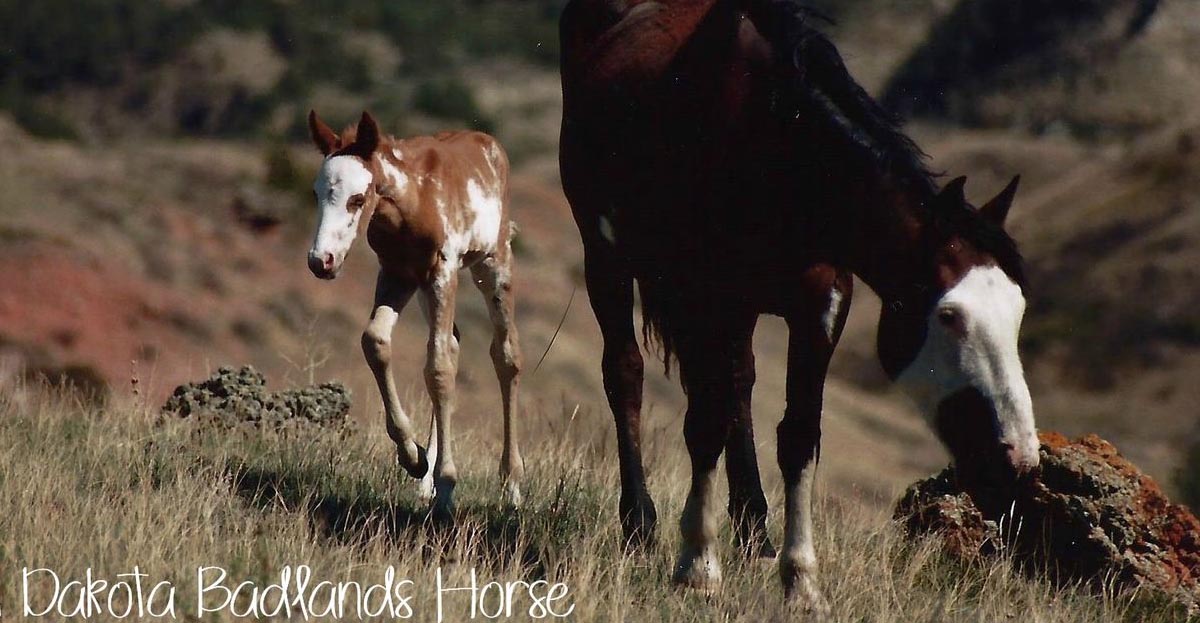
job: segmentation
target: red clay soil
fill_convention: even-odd
[[[1170,502],[1156,483],[1121,455],[1113,445],[1093,434],[1072,442],[1058,433],[1041,434],[1041,474],[1029,483],[1003,489],[960,489],[952,468],[910,487],[896,508],[896,517],[914,534],[937,533],[951,553],[968,558],[1009,548],[1029,571],[1045,573],[1063,582],[1084,581],[1100,589],[1109,581],[1122,588],[1141,588],[1166,595],[1194,612],[1200,604],[1200,522],[1187,508]]]

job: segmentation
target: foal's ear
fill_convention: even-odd
[[[1020,180],[1020,176],[1016,175],[1012,180],[997,196],[980,208],[980,214],[987,220],[998,226],[1003,226],[1005,220],[1012,205]]]
[[[354,151],[359,155],[365,158],[369,158],[376,150],[380,141],[380,130],[377,122],[369,112],[364,111],[359,121],[356,132],[356,138],[354,146]]]
[[[314,110],[310,110],[308,118],[308,123],[312,140],[322,155],[327,156],[340,147],[340,139],[334,131],[318,117]]]

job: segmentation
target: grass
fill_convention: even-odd
[[[105,407],[87,406],[56,393],[18,388],[0,394],[0,550],[0,608],[9,618],[20,613],[22,566],[52,568],[64,580],[92,575],[112,581],[138,567],[148,587],[165,579],[177,588],[175,610],[180,619],[191,620],[197,608],[196,575],[199,566],[218,566],[228,572],[227,587],[239,581],[276,582],[285,566],[309,565],[314,581],[381,583],[387,567],[414,583],[405,591],[414,621],[437,621],[436,579],[439,569],[448,585],[464,586],[473,568],[483,582],[544,579],[565,584],[570,592],[560,605],[573,604],[572,621],[772,621],[798,618],[784,608],[773,565],[739,559],[730,546],[725,552],[725,586],[716,596],[676,590],[667,583],[678,539],[672,520],[664,521],[657,549],[624,556],[616,520],[616,466],[598,438],[608,430],[592,429],[564,414],[537,412],[525,416],[526,505],[519,513],[499,507],[495,473],[499,443],[461,431],[457,445],[462,475],[456,527],[434,526],[416,502],[413,483],[400,477],[389,442],[375,426],[354,426],[342,432],[275,433],[200,430],[181,420],[160,421],[156,411],[116,397]],[[880,512],[824,496],[818,520],[822,581],[838,621],[1169,621],[1168,616],[1112,595],[1100,598],[1024,578],[1003,560],[965,566],[945,558],[932,542],[909,542]],[[681,451],[659,457],[653,483],[663,518],[675,518],[681,507],[686,473]],[[472,621],[469,597],[461,593],[446,595],[445,621]],[[40,610],[54,592],[45,574],[31,583],[31,603]],[[512,620],[528,620],[529,601],[518,592]],[[205,620],[234,620],[227,610],[205,614]],[[102,611],[89,620],[110,620]],[[360,619],[351,609],[343,619]]]

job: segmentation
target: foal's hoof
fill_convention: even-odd
[[[405,458],[399,449],[397,455],[398,464],[412,477],[418,479],[422,479],[429,471],[429,464],[426,449],[418,444],[415,444],[417,453],[416,463],[411,465],[406,462]]]

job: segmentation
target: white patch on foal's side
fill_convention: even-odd
[[[831,289],[829,299],[829,305],[822,317],[822,325],[829,340],[833,341],[837,327],[838,318],[840,314],[843,298],[843,294],[836,287]]]
[[[356,236],[361,210],[347,210],[347,202],[352,196],[366,192],[373,179],[371,174],[361,160],[354,156],[344,155],[329,158],[324,161],[314,184],[319,214],[318,227],[310,254],[319,257],[331,252],[335,259],[335,266],[340,265]]]
[[[491,189],[485,189],[476,181],[472,179],[467,182],[468,203],[467,208],[467,218],[470,223],[470,239],[472,250],[495,251],[499,237],[502,206],[502,201],[498,194]]]
[[[1026,304],[1020,288],[999,267],[979,266],[972,269],[936,303],[928,320],[926,339],[915,359],[898,379],[910,392],[928,417],[933,418],[941,401],[960,390],[973,386],[992,402],[997,412],[1002,442],[1010,444],[1024,457],[1037,457],[1038,447],[1031,399],[1018,352],[1018,335]],[[961,331],[946,327],[938,319],[939,310],[953,310],[962,319]]]

